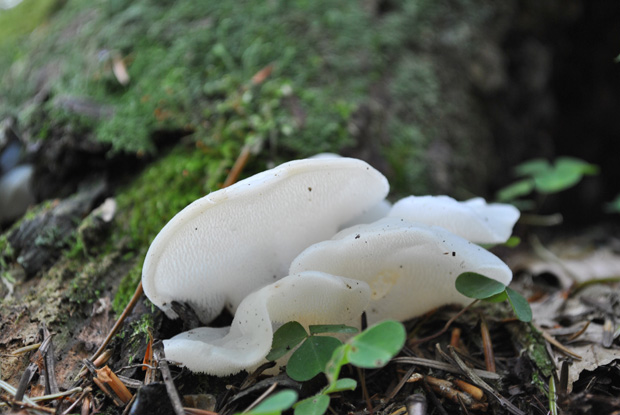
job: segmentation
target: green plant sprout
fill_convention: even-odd
[[[509,287],[499,282],[489,278],[483,275],[471,272],[466,272],[461,274],[457,277],[455,285],[457,290],[462,294],[470,298],[493,302],[498,302],[508,300],[514,312],[518,319],[524,322],[530,322],[532,319],[532,312],[528,302],[522,295]]]
[[[309,325],[309,334],[301,324],[295,321],[291,321],[280,327],[274,334],[272,349],[266,358],[271,361],[279,358],[301,343],[299,347],[290,357],[286,369],[288,376],[297,381],[306,381],[313,378],[324,370],[335,349],[343,343],[339,340],[330,336],[317,336],[321,334],[356,333],[356,328],[343,325]]]
[[[298,395],[296,391],[288,389],[276,393],[263,401],[253,409],[247,412],[243,412],[243,415],[280,415],[284,411],[290,408],[297,400]],[[242,415],[242,413],[237,413],[234,415]]]
[[[329,393],[353,390],[357,387],[357,382],[350,378],[339,379],[341,368],[349,363],[361,368],[379,368],[385,366],[401,349],[405,343],[406,333],[404,325],[391,319],[377,324],[358,334],[344,343],[334,337],[317,335],[331,333],[355,333],[357,329],[343,325],[319,325],[309,326],[309,334],[299,322],[287,322],[275,332],[272,349],[266,359],[276,360],[301,343],[291,356],[286,371],[291,378],[298,381],[306,381],[323,372],[327,378],[329,384],[317,394],[294,404],[294,415],[322,415],[327,411],[330,401]],[[256,407],[250,414],[259,415]]]
[[[528,195],[534,191],[544,194],[556,193],[567,189],[577,184],[585,176],[598,174],[598,166],[586,162],[580,159],[571,157],[558,157],[553,165],[548,161],[544,159],[535,159],[527,161],[516,166],[515,171],[516,176],[523,178],[506,187],[499,190],[496,196],[498,201],[508,203],[519,204],[520,209],[530,209],[533,205],[533,201],[518,199]]]

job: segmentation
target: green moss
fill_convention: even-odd
[[[19,4],[10,10],[4,10],[0,9],[0,47],[13,39],[13,38],[25,35],[31,32],[54,12],[64,2],[57,0],[24,0]]]
[[[114,310],[117,315],[120,315],[132,297],[141,279],[142,264],[141,262],[133,267],[122,279],[117,289],[112,305]]]

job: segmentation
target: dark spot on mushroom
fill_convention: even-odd
[[[349,284],[345,284],[348,289],[352,289],[352,288]]]
[[[399,268],[402,269],[403,267],[403,265],[399,265]]]
[[[355,239],[359,239],[361,236],[362,235],[358,234],[355,236]]]
[[[198,229],[196,226],[195,228],[196,232]]]
[[[308,191],[312,192],[310,191],[312,191],[312,187],[308,187]]]
[[[452,255],[454,258],[456,255],[456,254],[453,250]]]

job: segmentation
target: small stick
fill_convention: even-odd
[[[469,394],[478,401],[481,401],[485,399],[484,392],[479,388],[466,382],[459,379],[454,379],[452,382],[460,389],[464,392]]]
[[[165,384],[175,415],[184,415],[184,411],[182,403],[173,381],[171,373],[165,357],[161,341],[153,345],[154,356],[160,368],[163,380]]]
[[[12,406],[27,408],[52,414],[56,412],[56,408],[49,408],[26,402],[20,401],[8,395],[4,395],[0,398],[8,404]]]
[[[396,357],[391,360],[391,362],[398,363],[404,363],[437,369],[451,373],[458,374],[462,372],[456,368],[452,365],[439,361],[415,357]],[[498,374],[482,370],[476,369],[472,369],[479,377],[484,378],[491,380],[498,380],[502,378]]]
[[[261,402],[270,394],[274,391],[277,386],[279,382],[274,382],[271,386],[264,391],[256,400],[245,409],[242,413],[246,413],[250,411],[254,408]]]
[[[457,327],[452,330],[451,336],[450,345],[456,348],[459,348],[460,339],[461,335],[461,329]]]
[[[591,322],[591,320],[588,320],[584,325],[582,328],[572,335],[567,339],[569,342],[575,340],[583,334],[589,326]]]
[[[456,352],[455,349],[449,346],[450,356],[465,375],[469,377],[472,382],[483,389],[496,399],[506,409],[513,414],[518,415],[524,415],[526,414],[496,391],[479,377],[473,370],[466,365]]]
[[[360,368],[356,366],[357,373],[360,380],[363,395],[367,405],[367,409],[371,415],[375,412],[374,411],[370,397],[368,393],[367,387],[363,370]]]
[[[245,144],[236,160],[227,177],[222,185],[222,188],[228,187],[236,182],[240,174],[247,163],[250,155],[250,145]]]
[[[558,341],[552,336],[546,332],[540,327],[536,325],[534,326],[542,335],[545,340],[557,348],[564,353],[578,360],[582,360],[581,356],[573,352],[567,348]]]
[[[496,369],[493,348],[490,334],[488,326],[486,320],[481,315],[481,334],[483,342],[483,348],[485,359],[485,365],[487,371],[495,373]]]
[[[386,396],[386,401],[391,401],[401,389],[404,385],[404,384],[408,382],[414,373],[416,369],[415,366],[412,366],[403,377],[399,382]]]

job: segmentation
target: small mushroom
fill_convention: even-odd
[[[449,196],[409,196],[396,202],[387,216],[404,219],[410,222],[416,222],[431,225],[440,226],[474,243],[487,244],[493,244],[506,242],[512,233],[512,229],[520,215],[519,210],[512,205],[495,203],[487,204],[483,198],[474,198],[464,202],[459,202]]]
[[[507,265],[487,250],[440,227],[412,223],[396,218],[386,218],[371,224],[354,226],[338,233],[332,239],[312,245],[294,259],[289,272],[295,274],[310,270],[320,271],[369,283],[371,291],[371,301],[366,310],[370,324],[389,317],[403,321],[420,315],[434,308],[451,303],[465,304],[471,301],[455,290],[455,280],[462,272],[476,272],[508,285],[513,275]]]
[[[178,317],[170,306],[172,301],[183,302],[191,306],[203,323],[208,323],[218,315],[224,306],[234,312],[239,303],[250,293],[285,276],[293,258],[309,245],[331,237],[344,224],[384,199],[389,189],[387,181],[383,175],[363,161],[349,158],[321,158],[292,161],[255,175],[226,188],[214,192],[192,203],[176,215],[159,233],[148,250],[143,268],[142,277],[144,292],[152,302],[172,318]]]
[[[297,321],[305,325],[316,324],[332,324],[352,322],[358,319],[368,302],[370,294],[368,285],[360,281],[338,277],[315,271],[309,271],[287,277],[268,285],[249,295],[240,303],[231,326],[223,328],[202,327],[182,333],[164,342],[165,354],[167,358],[180,364],[195,372],[204,372],[212,375],[225,376],[259,365],[271,349],[274,325]]]

